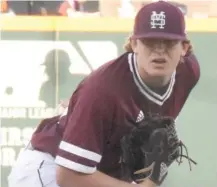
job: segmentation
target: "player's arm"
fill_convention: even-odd
[[[60,166],[57,170],[57,182],[60,187],[86,187],[84,186],[93,187],[117,187],[115,186],[122,187],[156,187],[156,184],[151,181],[152,180],[147,179],[139,185],[137,184],[132,184],[122,181],[116,179],[97,171],[92,174],[86,174],[76,172],[65,168]]]
[[[134,187],[140,185],[134,184],[130,184],[116,179],[97,171],[97,165],[101,160],[105,142],[110,128],[109,124],[112,124],[114,116],[116,110],[115,105],[116,105],[112,98],[103,91],[103,89],[98,89],[92,89],[82,90],[77,101],[73,111],[70,111],[70,106],[73,102],[70,103],[67,115],[66,128],[56,157],[57,169],[57,182],[60,187],[118,187]],[[154,183],[149,180],[144,182],[144,187],[155,187]]]
[[[193,53],[190,53],[189,55],[184,58],[185,59],[183,64],[181,65],[184,66],[182,73],[184,74],[183,79],[182,81],[185,86],[183,88],[183,93],[185,93],[182,99],[184,104],[187,100],[187,99],[191,93],[195,88],[200,78],[200,66],[198,61],[196,57]]]
[[[186,59],[186,63],[187,63],[189,67],[191,72],[191,76],[193,76],[187,81],[192,80],[190,83],[192,88],[193,89],[196,85],[198,82],[200,78],[200,66],[197,58],[192,52]]]

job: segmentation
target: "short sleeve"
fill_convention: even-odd
[[[195,55],[194,54],[190,54],[187,58],[187,62],[190,67],[192,74],[191,72],[192,79],[191,77],[192,83],[192,88],[196,85],[199,80],[200,76],[200,66],[198,61]]]
[[[60,143],[55,162],[59,165],[63,166],[69,169],[84,173],[92,173],[96,171],[97,164],[101,161],[102,155],[103,150],[108,131],[112,123],[113,116],[114,110],[114,103],[111,98],[107,94],[102,91],[95,89],[89,89],[88,91],[86,90],[81,91],[75,102],[73,102],[73,109],[69,107],[67,115],[66,126],[62,140]]]

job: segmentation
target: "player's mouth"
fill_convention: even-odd
[[[158,64],[162,64],[166,63],[166,59],[164,58],[155,58],[157,59],[153,59],[152,62],[153,63]]]

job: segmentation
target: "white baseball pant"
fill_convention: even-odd
[[[20,153],[18,157],[17,161],[13,167],[9,176],[8,177],[8,183],[9,187],[59,187],[56,182],[56,165],[54,161],[54,158],[49,154],[34,150],[29,150],[27,149]]]
[[[16,162],[12,169],[10,174],[8,177],[8,187],[59,187],[56,182],[56,165],[53,157],[49,154],[45,153],[35,150],[29,150],[27,149],[20,153],[18,157]]]

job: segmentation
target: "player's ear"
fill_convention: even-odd
[[[188,51],[190,46],[189,42],[185,41],[182,43],[182,54],[180,55],[185,56]]]
[[[137,41],[136,39],[132,39],[131,37],[130,42],[131,46],[134,53],[137,53],[138,52],[138,48]]]

